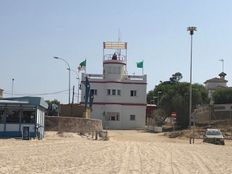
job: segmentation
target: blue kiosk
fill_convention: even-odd
[[[48,105],[44,100],[43,98],[39,97],[18,97],[16,98],[1,98],[0,101],[0,137],[22,137],[23,139],[27,139],[34,138],[43,139],[44,137],[44,128],[45,112],[48,107]]]

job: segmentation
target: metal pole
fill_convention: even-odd
[[[192,36],[191,34],[191,39],[190,54],[190,80],[189,93],[190,97],[189,95],[189,127],[191,127],[191,120],[192,106]]]
[[[222,60],[222,72],[224,72],[224,59],[220,59]]]
[[[80,100],[79,99],[80,91],[79,87],[80,89],[80,78],[78,73],[78,82],[77,95],[77,101],[78,105]]]
[[[70,89],[71,91],[70,87],[71,89],[71,85],[70,82],[71,84],[70,76],[71,76],[70,72],[71,70],[69,65],[68,63],[69,69],[69,105],[70,103]]]
[[[189,126],[191,129],[191,122],[192,106],[192,53],[193,39],[193,35],[195,30],[196,32],[196,27],[192,26],[193,27],[188,27],[187,30],[188,31],[190,32],[191,39],[190,54],[190,79],[189,94]],[[194,135],[195,119],[193,118],[194,125],[193,126],[193,144],[194,142]],[[190,138],[190,145],[191,143],[191,136]]]
[[[71,86],[70,88],[71,84],[70,85],[71,81],[70,78],[71,74],[70,73],[71,69],[69,64],[65,59],[58,57],[54,57],[54,59],[59,59],[65,62],[68,67],[68,69],[67,69],[69,72],[69,80],[68,84],[69,92],[69,99],[68,100],[70,105],[70,98]]]
[[[13,98],[14,86],[14,78],[12,78],[12,96]]]

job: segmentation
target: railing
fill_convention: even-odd
[[[87,74],[88,78],[91,79],[103,79],[103,75],[101,74]]]
[[[126,77],[125,75],[126,79],[131,80],[146,80],[146,75],[126,75]]]
[[[139,81],[145,81],[146,83],[146,75],[124,75],[124,78],[122,79],[126,80]],[[87,75],[89,79],[101,80],[104,79],[104,75],[102,74],[86,74]],[[85,74],[83,74],[82,80],[83,79],[84,79]]]
[[[122,55],[118,55],[118,53],[116,59],[113,59],[113,54],[105,54],[104,57],[104,61],[112,60],[113,61],[118,61],[125,62],[126,58],[126,56]]]

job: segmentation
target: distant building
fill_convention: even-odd
[[[116,129],[128,129],[143,128],[145,127],[146,109],[146,93],[147,79],[146,75],[127,75],[127,42],[103,42],[103,74],[82,74],[82,81],[81,88],[82,94],[81,103],[83,104],[85,101],[85,85],[85,78],[87,75],[91,87],[91,91],[94,95],[92,110],[92,118],[101,119],[103,123],[103,128]]]
[[[3,96],[3,92],[4,90],[0,88],[0,98],[4,97]]]
[[[211,100],[212,102],[212,95],[215,90],[219,88],[226,88],[227,86],[227,82],[229,81],[225,80],[226,73],[222,72],[219,74],[219,78],[217,77],[207,80],[203,83],[205,83],[205,86],[208,91],[208,96]]]
[[[29,129],[28,132],[30,137],[35,138],[35,137],[42,138],[44,137],[44,122],[45,110],[47,109],[48,105],[43,99],[44,98],[36,97],[18,97],[16,98],[6,98],[0,99],[0,137],[21,137],[24,127],[26,127]]]

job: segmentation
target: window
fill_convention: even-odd
[[[4,123],[4,110],[0,110],[0,123]]]
[[[107,89],[107,95],[111,95],[111,90],[109,89]]]
[[[116,95],[116,89],[113,89],[112,91],[112,95]]]
[[[120,119],[120,117],[119,112],[107,112],[107,117],[108,119],[106,120],[113,121],[119,121]]]
[[[136,96],[136,90],[131,90],[130,92],[130,96]]]
[[[121,90],[117,89],[107,89],[107,95],[111,95],[116,96],[116,95],[121,96]]]
[[[135,121],[135,115],[130,115],[130,119],[131,121]]]
[[[91,94],[96,95],[97,95],[97,89],[91,89]]]
[[[21,120],[22,123],[35,123],[35,111],[23,111],[23,114]]]
[[[9,123],[19,123],[19,111],[15,111],[9,110],[7,113],[6,118],[6,122]]]

